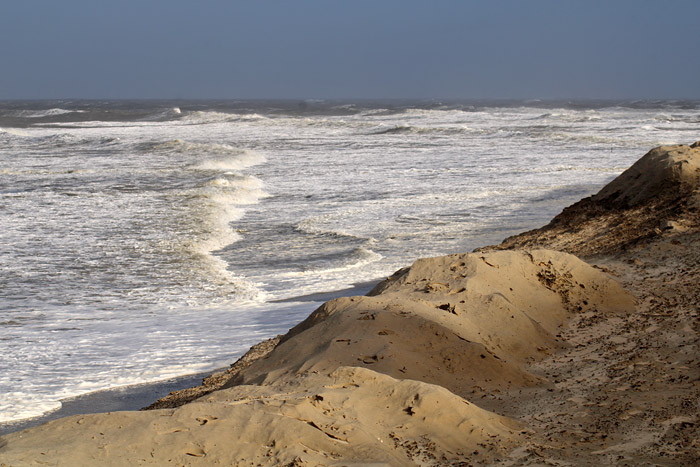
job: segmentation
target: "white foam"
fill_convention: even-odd
[[[180,120],[180,122],[190,124],[204,124],[230,122],[254,122],[268,119],[269,118],[258,114],[245,114],[229,113],[213,111],[195,111],[186,113]]]
[[[227,152],[231,152],[236,154],[224,158],[204,160],[192,166],[193,169],[198,170],[223,171],[233,171],[242,170],[262,163],[266,161],[266,158],[262,155],[253,151],[241,150],[227,150]]]
[[[54,108],[46,110],[38,110],[34,111],[28,110],[18,112],[18,116],[26,118],[40,118],[54,116],[62,115],[72,113],[82,113],[86,111],[82,110],[73,110],[58,108]]]
[[[26,387],[21,391],[7,392],[0,396],[0,423],[35,417],[58,410],[62,405],[54,394],[50,396],[28,392]],[[82,391],[75,394],[76,395],[82,393]]]
[[[25,131],[23,131],[19,129],[13,128],[4,128],[0,127],[0,133],[3,133],[15,136],[28,137],[29,135],[30,134]]]
[[[264,189],[264,183],[254,176],[228,172],[233,166],[239,169],[264,159],[256,154],[227,147],[238,155],[222,160],[206,160],[190,168],[194,170],[208,170],[227,171],[208,181],[208,182],[198,190],[192,209],[203,212],[195,214],[201,232],[197,234],[195,243],[185,243],[185,248],[204,257],[207,270],[203,272],[215,286],[226,285],[225,290],[233,283],[238,303],[265,301],[268,297],[260,285],[235,274],[228,269],[228,263],[215,253],[241,239],[240,234],[234,231],[231,224],[244,216],[245,212],[244,206],[256,204],[269,195]]]
[[[322,279],[327,278],[329,274],[336,274],[342,272],[346,272],[355,269],[380,261],[383,257],[382,255],[364,247],[359,247],[354,253],[350,262],[342,266],[319,269],[312,269],[304,271],[292,272],[278,274],[282,277],[296,277],[294,278],[313,276]]]

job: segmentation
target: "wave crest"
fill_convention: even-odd
[[[268,120],[268,117],[253,113],[251,114],[241,114],[210,111],[194,111],[186,113],[180,120],[181,122],[194,125],[201,124],[231,122],[239,122]]]
[[[474,133],[483,133],[483,130],[479,130],[466,126],[467,125],[426,127],[407,125],[399,125],[389,128],[382,128],[371,133],[371,134],[376,135],[409,134],[439,134],[450,135]]]
[[[332,267],[315,269],[309,269],[305,271],[301,271],[289,272],[280,274],[281,277],[288,277],[295,278],[307,276],[317,276],[327,278],[328,274],[343,272],[359,268],[383,259],[382,255],[364,246],[360,246],[352,251],[344,260],[341,264]]]
[[[208,171],[233,171],[242,170],[249,167],[264,163],[267,159],[262,155],[252,151],[240,150],[235,152],[235,154],[228,157],[216,159],[204,160],[190,167],[195,170]]]
[[[51,108],[53,109],[41,110],[22,110],[17,112],[16,115],[17,117],[26,118],[40,118],[56,116],[72,113],[84,113],[84,110],[74,110],[58,108]]]

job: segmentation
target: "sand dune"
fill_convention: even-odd
[[[155,410],[70,417],[0,438],[0,464],[9,465],[444,465],[640,464],[689,465],[699,458],[700,364],[698,360],[700,249],[700,146],[658,147],[598,193],[564,210],[548,226],[507,239],[503,244],[472,253],[421,259],[382,282],[367,296],[330,300],[282,337],[261,344],[228,372],[216,375],[200,388],[173,394]],[[585,255],[587,263],[569,253]]]
[[[570,255],[551,251],[537,250],[531,252],[505,251],[482,254],[466,254],[418,260],[412,267],[401,271],[377,286],[370,296],[335,299],[326,303],[288,333],[272,352],[241,372],[227,386],[244,383],[268,384],[283,376],[311,372],[327,373],[342,365],[364,366],[396,378],[417,380],[440,385],[464,397],[474,391],[534,385],[542,380],[524,370],[524,363],[538,359],[565,345],[556,335],[569,318],[570,313],[591,310],[604,314],[631,311],[634,299],[606,275]]]
[[[76,465],[308,465],[360,464],[403,465],[413,462],[448,462],[467,457],[488,461],[508,446],[514,445],[521,429],[517,423],[479,408],[441,387],[414,381],[400,381],[364,368],[340,367],[328,376],[310,375],[277,382],[273,385],[241,386],[216,392],[204,398],[176,409],[77,416],[55,421],[21,434],[7,436],[11,452],[4,448],[3,459],[13,465],[49,464]],[[36,450],[37,437],[42,447]]]
[[[700,206],[698,191],[700,184],[700,142],[690,146],[684,145],[664,146],[653,149],[596,194],[584,199],[565,209],[546,226],[508,238],[500,245],[483,249],[505,249],[545,247],[567,252],[583,257],[618,254],[650,240],[667,230],[684,230],[696,228]]]

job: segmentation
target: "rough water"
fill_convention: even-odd
[[[319,305],[298,297],[336,290],[384,277],[420,257],[467,251],[543,224],[569,204],[598,190],[651,148],[661,144],[694,142],[700,135],[700,103],[680,101],[636,102],[273,102],[158,102],[35,101],[0,103],[0,421],[23,419],[59,408],[61,399],[92,391],[210,370],[229,364],[255,342],[286,330]]]

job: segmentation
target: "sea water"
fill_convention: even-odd
[[[383,277],[421,257],[468,251],[530,228],[540,227],[567,205],[593,193],[654,146],[669,143],[691,143],[700,136],[700,102],[413,102],[251,101],[163,102],[32,101],[0,103],[0,422],[36,416],[59,407],[61,399],[101,389],[211,370],[231,363],[253,343],[287,330],[320,304],[300,297],[342,289]]]

